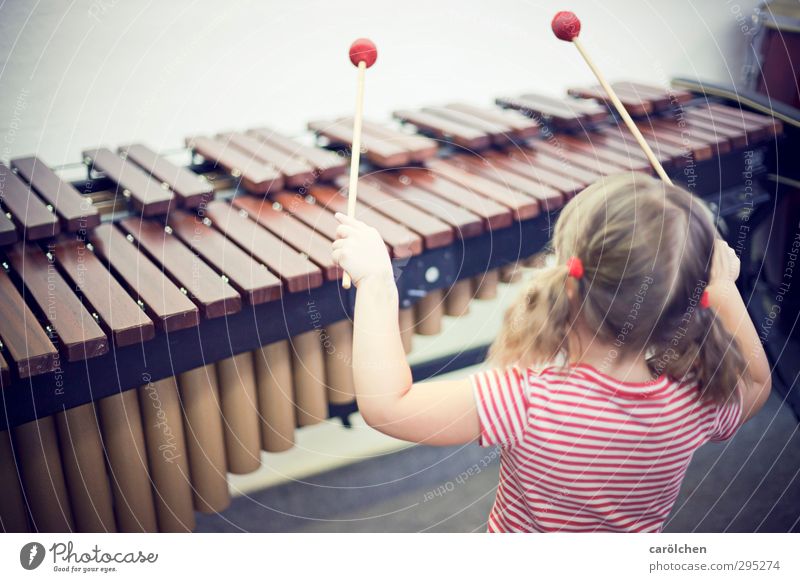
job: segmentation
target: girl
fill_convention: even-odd
[[[534,273],[526,291],[506,313],[502,331],[490,351],[491,369],[462,380],[414,384],[401,343],[398,321],[398,295],[387,250],[377,231],[342,214],[332,254],[357,285],[353,365],[358,406],[367,423],[390,436],[431,445],[452,445],[472,442],[501,448],[500,482],[488,524],[488,531],[660,531],[675,501],[693,452],[705,442],[726,440],[764,404],[771,387],[769,365],[735,284],[740,265],[733,251],[717,237],[712,218],[701,202],[684,190],[638,173],[601,179],[565,205],[554,228],[552,263]]]

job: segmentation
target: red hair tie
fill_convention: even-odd
[[[569,271],[568,270],[568,275],[576,279],[581,279],[584,274],[584,269],[582,261],[576,256],[571,256],[566,263]]]
[[[710,299],[709,295],[708,290],[704,290],[701,296],[700,301],[700,306],[702,309],[706,309],[710,307]]]

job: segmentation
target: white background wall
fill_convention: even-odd
[[[7,0],[0,5],[0,159],[36,152],[52,165],[78,160],[82,147],[142,140],[160,149],[179,147],[185,135],[265,124],[297,134],[310,119],[351,112],[354,95],[355,73],[346,56],[349,43],[358,36],[371,36],[379,48],[379,62],[368,73],[366,108],[370,118],[386,119],[393,109],[462,99],[489,103],[494,96],[528,90],[558,94],[571,85],[592,82],[591,75],[574,48],[553,38],[549,28],[553,13],[566,7],[577,12],[583,21],[582,39],[611,79],[626,78],[665,84],[672,75],[693,75],[729,83],[739,81],[755,0],[573,0],[569,2],[488,0],[324,1],[250,1],[174,0],[168,2],[109,0],[43,1]]]

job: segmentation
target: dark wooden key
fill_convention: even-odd
[[[555,107],[565,108],[569,112],[579,113],[585,116],[584,122],[591,123],[606,121],[609,117],[608,109],[602,104],[590,99],[563,97],[560,96],[556,97],[548,95],[530,93],[526,93],[521,96],[526,99],[533,100],[540,103],[545,103]]]
[[[203,316],[208,319],[232,314],[241,310],[242,300],[238,292],[221,276],[209,266],[175,236],[167,232],[164,226],[154,221],[135,218],[120,220],[120,224],[137,242],[139,247],[145,250],[154,261],[163,267],[163,271],[169,275],[198,306]]]
[[[509,145],[509,142],[513,141],[512,129],[509,125],[488,120],[459,110],[446,107],[424,107],[422,112],[434,115],[462,126],[473,128],[484,133],[489,136],[491,143],[501,146]]]
[[[174,196],[171,190],[163,186],[134,164],[126,161],[107,148],[83,151],[84,162],[92,169],[102,173],[118,185],[123,196],[130,201],[136,210],[145,216],[164,214],[168,212],[172,205]]]
[[[438,151],[438,143],[434,140],[417,133],[409,133],[385,127],[384,125],[368,121],[362,123],[362,132],[368,135],[395,143],[407,149],[412,162],[423,162],[433,157],[435,157]],[[353,119],[349,117],[345,117],[341,120],[352,127]]]
[[[612,149],[607,148],[569,136],[560,136],[559,140],[564,147],[563,154],[575,163],[603,175],[607,175],[628,170],[650,172],[650,165],[637,159],[633,159]],[[551,143],[537,143],[536,148],[554,155],[559,152],[558,148],[554,148]]]
[[[154,337],[155,331],[154,324],[142,309],[105,267],[102,262],[83,242],[75,240],[64,240],[55,246],[55,257],[62,270],[70,280],[74,288],[80,291],[85,302],[89,304],[104,330],[114,341],[120,347],[146,341]]]
[[[60,364],[57,350],[15,287],[5,269],[0,268],[0,337],[21,379],[56,370]]]
[[[671,102],[682,104],[686,103],[692,100],[694,96],[691,92],[672,88],[668,89],[661,87],[654,86],[641,83],[628,81],[623,84],[638,91],[644,95],[648,95],[656,97],[667,95]]]
[[[428,213],[382,190],[373,183],[359,180],[358,200],[391,220],[403,225],[411,231],[422,237],[426,248],[439,248],[453,243],[455,236],[453,229],[449,224],[437,218],[435,214]],[[341,195],[346,197],[348,182],[347,177],[340,177],[336,183],[341,190]]]
[[[394,117],[406,123],[410,123],[423,133],[428,133],[441,140],[452,143],[462,148],[472,151],[487,149],[492,143],[492,137],[483,130],[443,116],[437,113],[426,110],[421,111],[399,110],[393,113]]]
[[[407,148],[396,141],[386,139],[370,134],[363,134],[361,143],[367,159],[375,165],[385,168],[408,165],[412,160],[412,154]],[[343,145],[352,146],[352,125],[343,120],[335,120],[333,121],[315,121],[308,124],[309,129],[329,140],[332,145]]]
[[[247,131],[247,134],[283,151],[289,155],[300,158],[314,168],[316,176],[322,180],[330,180],[346,172],[349,164],[346,158],[328,150],[312,146],[303,145],[288,137],[267,128],[258,128]]]
[[[516,140],[525,140],[536,136],[539,132],[539,125],[533,120],[513,110],[504,110],[496,108],[490,109],[462,103],[450,103],[446,107],[451,110],[460,112],[506,127],[509,134]]]
[[[282,282],[261,263],[256,261],[233,242],[211,226],[209,221],[205,221],[182,211],[176,211],[169,216],[168,223],[174,233],[203,257],[217,272],[222,273],[249,304],[256,305],[277,299],[281,296]]]
[[[18,239],[16,227],[11,219],[0,208],[0,246],[10,245],[17,241]]]
[[[550,155],[541,151],[530,148],[511,149],[505,154],[511,159],[516,160],[535,167],[544,169],[549,172],[575,179],[586,185],[590,184],[599,178],[600,174],[596,172],[577,165],[561,152],[556,155]]]
[[[711,146],[713,154],[721,154],[728,153],[731,149],[731,145],[727,138],[718,133],[705,131],[701,128],[690,126],[682,128],[667,120],[659,119],[652,122],[651,127],[655,130],[663,129],[677,134],[684,138],[688,138],[702,142]]]
[[[500,203],[512,210],[515,220],[520,221],[535,217],[540,213],[540,203],[537,199],[506,185],[500,185],[493,181],[466,171],[459,166],[451,162],[443,160],[432,160],[428,165],[435,174],[488,199]]]
[[[132,236],[127,236],[111,224],[102,224],[90,236],[90,240],[98,256],[115,271],[136,301],[141,305],[160,330],[169,332],[196,326],[199,322],[199,310],[185,294],[168,278],[166,274],[143,253],[138,250]]]
[[[644,135],[645,139],[658,159],[663,163],[667,159],[670,164],[681,167],[687,164],[690,151],[665,140],[661,140],[651,135]],[[624,144],[631,149],[641,149],[638,143],[635,139],[627,130],[627,128],[607,127],[599,130],[600,134],[608,138],[608,143]]]
[[[643,135],[651,137],[658,141],[665,142],[677,147],[683,148],[685,152],[689,151],[696,161],[701,161],[711,159],[714,154],[714,149],[712,145],[702,140],[687,136],[663,127],[652,128],[641,124],[640,130]]]
[[[699,106],[695,111],[716,123],[722,123],[746,131],[751,143],[756,143],[775,136],[777,131],[775,125],[769,123],[765,123],[762,119],[752,118],[746,115],[744,110],[724,106],[714,103],[710,103]]]
[[[753,112],[737,107],[729,106],[712,102],[707,105],[712,111],[717,112],[735,119],[742,119],[752,124],[760,126],[769,130],[772,136],[777,136],[783,134],[783,122],[776,118],[771,116]]]
[[[625,99],[628,101],[639,101],[649,103],[654,113],[661,112],[670,109],[672,104],[669,96],[666,90],[657,92],[653,91],[645,91],[637,88],[625,82],[616,82],[611,84],[620,100]]]
[[[307,226],[287,212],[282,211],[280,205],[274,207],[272,201],[264,201],[242,196],[238,196],[231,201],[233,206],[245,212],[247,216],[277,236],[284,242],[308,257],[316,264],[322,268],[327,280],[335,280],[341,278],[342,274],[341,269],[335,265],[331,256],[331,250],[332,238],[327,238],[319,233],[315,228]]]
[[[242,248],[280,277],[289,292],[296,292],[318,287],[323,283],[323,272],[303,255],[291,248],[272,233],[248,218],[239,210],[222,201],[212,201],[205,210],[205,217],[211,220],[213,225]],[[282,196],[279,192],[276,197]]]
[[[481,217],[465,209],[464,205],[458,205],[420,188],[404,185],[397,181],[391,182],[381,178],[380,173],[368,178],[362,178],[359,183],[359,198],[363,187],[365,191],[373,191],[378,190],[386,195],[413,207],[427,216],[434,216],[451,227],[455,236],[462,239],[476,236],[484,232],[484,224]],[[375,208],[379,209],[384,206],[379,202]],[[368,204],[372,204],[369,199],[364,199]],[[366,198],[372,198],[369,193]],[[389,213],[390,218],[395,214]]]
[[[273,167],[283,175],[285,187],[297,188],[310,185],[315,181],[314,168],[303,160],[286,153],[282,150],[248,135],[236,133],[225,133],[217,135],[219,139],[231,147],[238,149],[264,163]]]
[[[499,152],[491,152],[483,157],[491,165],[495,165],[513,172],[536,182],[540,182],[561,192],[567,198],[571,198],[589,184],[573,177],[565,176],[557,172],[553,172],[544,166],[530,163],[531,161],[521,161],[507,156]]]
[[[643,117],[653,113],[653,107],[652,102],[639,96],[619,95],[620,101],[632,117]],[[594,86],[590,87],[577,87],[568,89],[568,94],[576,97],[593,99],[605,103],[610,108],[614,107],[610,99],[603,88],[599,86]]]
[[[181,206],[194,208],[213,197],[213,187],[201,177],[187,168],[176,165],[143,144],[134,144],[119,148],[120,155],[136,164],[147,173],[162,183],[162,187],[168,187],[176,195]]]
[[[32,189],[55,210],[61,221],[61,225],[64,230],[70,232],[93,230],[100,222],[100,217],[97,209],[92,204],[89,198],[81,195],[69,182],[63,180],[42,161],[36,157],[17,158],[11,161],[11,166],[14,171],[31,185]]]
[[[401,224],[370,208],[361,202],[356,202],[355,217],[377,229],[390,248],[394,257],[402,258],[419,254],[423,251],[423,239],[406,227]],[[333,188],[316,186],[311,188],[310,193],[319,203],[333,212],[347,213],[347,198],[340,192]]]
[[[568,194],[551,187],[538,181],[527,178],[507,169],[501,165],[494,165],[473,157],[459,156],[451,158],[454,163],[471,172],[502,185],[505,185],[525,193],[539,200],[541,207],[547,210],[553,210],[562,206]]]
[[[22,279],[27,290],[53,330],[57,333],[60,345],[67,358],[71,362],[92,358],[106,353],[109,347],[106,335],[63,278],[49,258],[38,246],[20,243],[11,248],[8,252],[9,263]]]
[[[696,118],[715,126],[727,127],[733,130],[745,132],[749,144],[757,143],[772,135],[771,130],[763,125],[746,120],[740,117],[737,120],[726,113],[715,111],[704,106],[699,106],[690,110],[693,119]]]
[[[437,176],[430,170],[422,168],[407,168],[394,173],[384,172],[375,177],[382,182],[396,188],[406,188],[412,195],[416,192],[427,192],[457,207],[462,207],[482,219],[487,230],[493,230],[507,227],[511,225],[514,219],[514,215],[508,207],[448,180]]]
[[[243,188],[249,192],[259,194],[280,190],[283,186],[283,178],[278,170],[237,149],[229,147],[224,143],[207,137],[199,137],[186,138],[186,145],[207,160],[222,168],[233,177],[239,179]]]
[[[294,193],[282,192],[273,197],[276,203],[273,208],[289,214],[312,229],[326,239],[328,243],[336,239],[336,233],[339,223],[334,216],[334,212],[317,203],[316,199],[310,195],[302,196]]]
[[[501,107],[517,111],[537,121],[543,120],[549,125],[556,129],[562,130],[579,129],[582,125],[584,120],[584,116],[577,112],[567,110],[559,106],[555,106],[545,103],[540,103],[530,98],[505,96],[495,99],[496,104]]]
[[[732,148],[737,149],[745,148],[748,144],[748,139],[747,134],[743,129],[730,127],[726,125],[708,120],[696,115],[697,112],[690,110],[684,110],[682,120],[691,129],[698,129],[714,135],[719,135],[725,137],[729,142]],[[672,121],[677,124],[680,121],[677,119],[665,118],[665,121]]]
[[[59,222],[57,218],[38,197],[32,194],[28,185],[9,168],[3,164],[0,164],[0,202],[9,213],[17,228],[27,240],[37,240],[54,236],[60,231]]]
[[[0,390],[8,386],[10,382],[10,369],[8,364],[0,352]]]

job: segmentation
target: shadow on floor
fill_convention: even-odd
[[[221,514],[198,517],[198,532],[424,532],[465,532],[484,531],[497,484],[498,458],[494,451],[470,445],[462,447],[416,447],[376,458],[299,481],[277,486],[234,500],[230,508]],[[800,532],[800,425],[774,391],[764,409],[728,443],[706,445],[696,452],[665,532]]]

